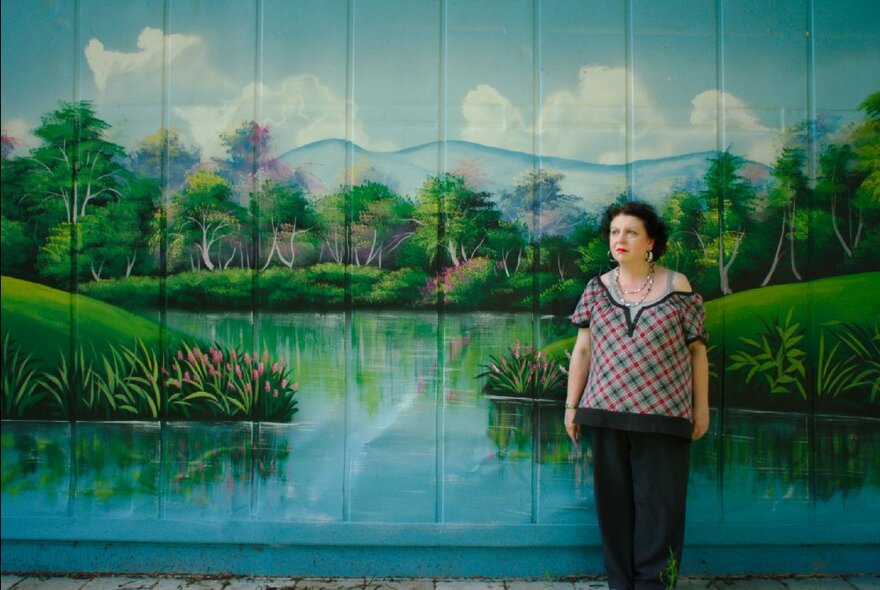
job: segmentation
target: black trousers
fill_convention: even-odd
[[[690,440],[663,434],[634,432],[612,429],[591,427],[594,468],[594,490],[608,583],[610,590],[652,590],[666,588],[668,579],[665,573],[671,554],[680,565],[684,538],[685,512],[690,453]]]

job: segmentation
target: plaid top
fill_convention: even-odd
[[[573,324],[581,328],[590,328],[591,352],[588,380],[575,419],[580,424],[644,432],[657,432],[691,438],[692,426],[692,367],[688,345],[697,340],[705,341],[703,300],[699,294],[673,291],[656,301],[641,307],[632,318],[629,309],[616,301],[600,278],[596,277],[589,281],[571,318]]]

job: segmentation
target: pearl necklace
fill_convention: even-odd
[[[651,263],[648,274],[644,283],[637,289],[629,291],[623,290],[619,280],[619,267],[614,268],[614,283],[615,289],[622,304],[627,307],[635,307],[641,305],[646,299],[652,288],[654,280],[655,270],[654,264]],[[644,290],[645,292],[637,302],[630,302],[626,301],[624,296],[642,292]]]

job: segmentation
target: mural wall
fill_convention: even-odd
[[[429,541],[450,523],[463,531],[452,546],[572,545],[587,553],[550,565],[526,558],[515,566],[524,574],[589,572],[599,568],[588,443],[573,448],[562,427],[566,356],[575,332],[567,320],[588,278],[610,267],[597,219],[603,207],[622,198],[654,203],[671,228],[671,248],[661,263],[685,273],[707,300],[713,417],[711,434],[694,446],[688,544],[749,543],[731,532],[785,524],[779,544],[878,545],[880,514],[880,258],[880,5],[864,1],[525,0],[234,0],[53,1],[2,0],[2,509],[4,542],[147,540],[143,523],[165,522],[165,542],[221,542],[220,538],[189,539],[187,531],[218,523],[259,523],[249,543],[275,543],[280,528],[299,524],[317,546],[326,525],[363,525],[351,546],[373,546],[379,524],[417,525]],[[4,567],[71,569],[79,561],[6,552]],[[446,562],[436,573],[491,573],[488,566]],[[417,570],[401,557],[376,572]]]

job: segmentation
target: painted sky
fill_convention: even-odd
[[[874,0],[813,0],[813,43],[808,43],[808,0],[737,0],[718,3],[707,0],[633,0],[628,22],[623,0],[186,0],[2,0],[2,129],[29,146],[29,131],[62,100],[94,100],[100,116],[112,124],[113,139],[129,148],[163,126],[173,126],[206,157],[222,155],[219,135],[253,119],[270,125],[278,153],[326,138],[347,138],[368,149],[388,151],[445,139],[462,139],[496,147],[598,163],[619,163],[733,146],[735,152],[766,163],[774,161],[781,132],[807,117],[810,107],[843,123],[859,118],[857,105],[880,86],[880,7]],[[630,89],[632,141],[626,142],[627,85]],[[631,49],[627,51],[626,23],[631,23]]]

